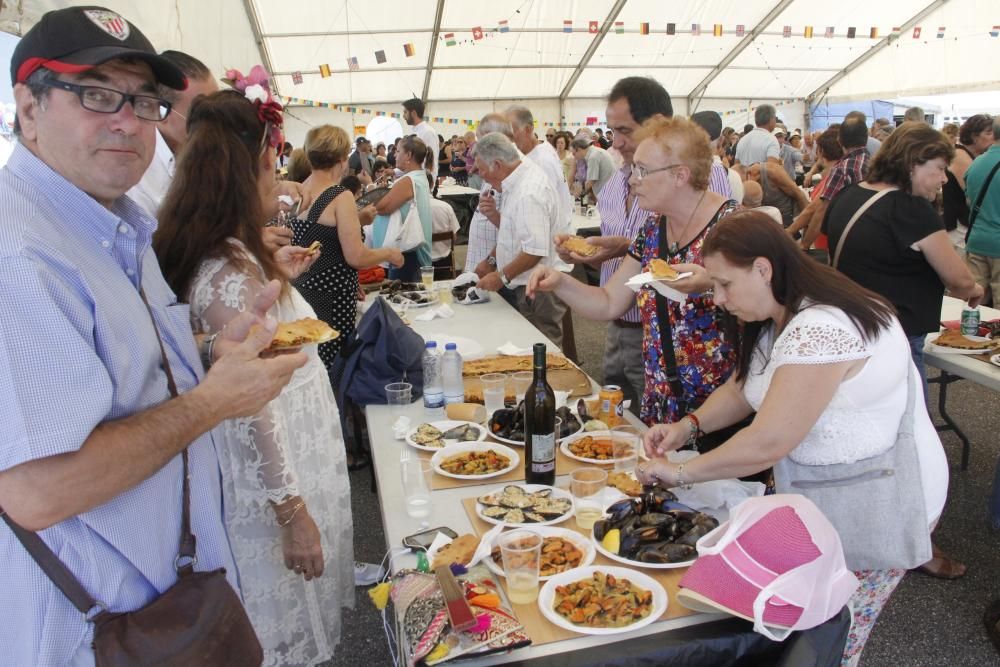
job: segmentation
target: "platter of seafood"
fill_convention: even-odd
[[[580,432],[564,439],[560,444],[560,449],[565,456],[581,462],[596,465],[606,465],[615,463],[614,450],[614,440],[617,436],[610,430],[597,430],[586,432]],[[648,458],[640,445],[638,453],[639,458],[644,459]]]
[[[408,282],[397,280],[388,280],[383,282],[379,290],[379,294],[387,297],[406,292],[421,292],[428,291],[426,287],[423,283],[413,282]]]
[[[565,490],[549,486],[530,484],[511,484],[477,497],[476,514],[485,521],[497,525],[520,526],[527,524],[531,527],[552,525],[565,521],[573,515],[573,502],[571,494]]]
[[[487,433],[485,427],[475,423],[467,421],[444,420],[420,424],[408,432],[405,438],[406,443],[417,449],[434,452],[448,446],[463,442],[478,441],[485,440]]]
[[[696,543],[701,537],[715,529],[719,524],[718,520],[707,514],[696,511],[678,502],[676,496],[668,490],[655,485],[644,487],[641,496],[621,499],[608,507],[603,518],[594,523],[591,538],[598,552],[613,560],[633,566],[657,569],[688,567],[697,557]]]
[[[576,531],[550,526],[533,526],[529,529],[543,538],[539,576],[542,581],[563,572],[590,565],[596,557],[596,552],[592,544]],[[500,577],[504,576],[503,564],[499,546],[499,534],[494,541],[490,558],[483,560],[492,572]]]
[[[495,411],[488,421],[490,435],[497,441],[514,446],[524,446],[524,405],[523,401],[513,408],[505,408]],[[604,423],[590,417],[586,410],[585,402],[580,400],[576,414],[567,406],[562,406],[556,410],[556,417],[561,420],[560,428],[557,440],[565,438],[584,431],[607,427]]]
[[[517,452],[510,448],[496,443],[482,442],[464,442],[438,449],[431,458],[432,467],[437,473],[447,477],[465,480],[480,480],[505,474],[517,467],[520,460]]]
[[[663,586],[646,574],[624,568],[592,565],[571,570],[552,576],[539,591],[538,604],[541,613],[552,623],[567,630],[584,634],[605,635],[629,632],[648,625],[662,616],[668,605],[668,598]]]

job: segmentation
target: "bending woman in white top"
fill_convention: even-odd
[[[639,470],[643,484],[659,480],[669,486],[749,475],[774,466],[777,487],[786,487],[781,463],[786,459],[822,471],[824,465],[853,463],[885,453],[894,446],[909,391],[915,392],[914,426],[920,483],[899,491],[901,512],[910,500],[933,522],[941,515],[947,492],[948,466],[940,441],[927,413],[918,376],[909,372],[912,363],[908,341],[889,303],[804,254],[766,215],[750,211],[730,215],[711,231],[703,247],[704,264],[714,287],[714,302],[732,316],[732,338],[738,350],[736,372],[699,407],[677,423],[653,426],[645,437],[645,449],[654,459]],[[855,622],[845,651],[844,664],[856,664],[875,619],[906,569],[856,571],[861,585],[852,600]],[[753,422],[719,447],[678,466],[661,456],[684,445],[697,431],[711,432],[738,422],[756,411]],[[844,484],[842,506],[857,501],[849,516],[866,512],[865,497],[852,498],[858,487]],[[850,546],[877,554],[885,545],[874,535],[869,544]]]

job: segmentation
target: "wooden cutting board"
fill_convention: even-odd
[[[512,604],[512,608],[529,635],[534,646],[574,638],[582,635],[564,629],[553,624],[543,616],[535,602],[528,604]],[[677,603],[676,596],[679,582],[687,568],[660,570],[645,568],[633,568],[653,578],[663,586],[668,596],[668,608],[659,620],[663,620],[681,617],[697,613]],[[463,499],[462,504],[478,537],[495,527],[479,518],[475,510],[475,497]],[[589,540],[591,531],[583,531],[578,528],[575,519],[572,518],[556,526],[577,531]],[[601,566],[628,567],[616,561],[611,560],[598,553],[593,565]],[[628,632],[621,635],[613,635],[606,637],[610,643],[628,637]],[[502,586],[506,586],[504,577],[497,577]]]

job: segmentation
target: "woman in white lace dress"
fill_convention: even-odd
[[[915,521],[913,531],[901,537],[899,551],[921,543],[930,552],[930,529],[942,512],[947,493],[948,465],[938,436],[924,406],[922,385],[912,363],[907,338],[891,306],[880,297],[805,255],[768,217],[755,211],[730,215],[711,232],[703,248],[705,267],[714,286],[714,302],[740,321],[741,330],[733,332],[739,351],[736,373],[693,413],[675,424],[654,426],[645,437],[646,452],[657,458],[639,469],[644,482],[660,481],[671,487],[702,481],[743,476],[774,466],[777,489],[809,494],[803,486],[789,487],[788,476],[794,466],[808,466],[835,500],[822,510],[854,524],[868,508],[856,485],[876,478],[869,476],[842,477],[844,466],[887,453],[895,444],[910,391],[915,399],[913,426],[916,456],[910,467],[912,484],[890,493],[899,515],[926,516],[927,522]],[[852,599],[854,621],[844,654],[844,665],[854,665],[880,611],[906,570],[901,567],[854,572],[862,584]],[[693,436],[733,424],[755,412],[753,422],[717,448],[680,465],[659,457],[684,445]],[[858,561],[875,560],[897,544],[885,535],[867,534],[843,545],[858,555]]]
[[[228,420],[217,429],[215,437],[223,478],[225,515],[246,609],[264,648],[266,665],[310,665],[330,659],[341,635],[341,607],[353,605],[353,544],[349,485],[339,415],[325,369],[314,347],[305,349],[310,358],[276,399],[254,417]],[[263,121],[257,106],[237,91],[224,91],[194,102],[188,121],[189,138],[161,212],[154,247],[171,287],[190,304],[194,332],[215,334],[253,302],[257,294],[277,278],[283,292],[269,315],[281,322],[316,316],[313,310],[288,282],[306,268],[305,249],[286,246],[273,256],[264,247],[261,235],[273,186],[275,153],[269,142],[271,123]]]

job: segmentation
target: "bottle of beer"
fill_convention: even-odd
[[[554,393],[546,378],[546,344],[539,343],[534,345],[533,381],[524,398],[525,414],[524,418],[525,438],[525,481],[529,484],[555,485],[555,453],[556,439],[555,426],[556,414]]]

